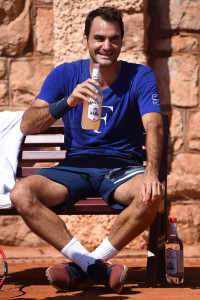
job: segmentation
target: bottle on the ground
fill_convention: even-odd
[[[169,284],[179,284],[183,283],[184,279],[184,263],[183,250],[183,246],[182,242],[178,236],[177,233],[177,219],[175,218],[170,218],[170,235],[165,245],[165,253],[166,273],[166,279]]]
[[[88,130],[98,130],[100,125],[101,115],[102,106],[103,94],[101,90],[99,88],[98,90],[97,99],[94,99],[90,98],[90,103],[88,104],[85,100],[83,103],[82,120],[81,125],[82,123],[82,128]],[[99,80],[99,76],[100,66],[99,64],[94,64],[93,69],[92,75],[92,79]]]

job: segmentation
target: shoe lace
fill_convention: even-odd
[[[88,273],[89,275],[97,280],[101,283],[109,283],[111,271],[113,265],[111,263],[108,267],[108,263],[106,263],[102,261],[98,261],[97,263],[89,266],[88,269]]]

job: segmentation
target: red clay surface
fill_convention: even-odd
[[[129,299],[168,300],[193,300],[200,299],[200,247],[187,249],[185,256],[185,282],[180,286],[174,286],[168,285],[165,281],[158,284],[157,287],[151,288],[145,287],[145,273],[146,261],[145,257],[146,253],[141,252],[139,259],[137,253],[132,254],[124,252],[116,259],[111,261],[119,263],[125,264],[129,267],[128,280],[121,294],[115,294],[103,286],[97,285],[90,281],[84,284],[84,286],[76,290],[65,293],[59,292],[51,286],[49,284],[45,276],[45,271],[47,267],[63,261],[62,256],[50,247],[32,248],[2,247],[7,255],[9,271],[6,283],[0,291],[0,299],[48,299],[46,300],[54,299],[59,300],[63,299],[86,300],[91,300],[95,299],[102,300],[109,299],[124,300]]]

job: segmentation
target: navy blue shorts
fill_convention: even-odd
[[[145,168],[138,162],[131,160],[112,157],[96,156],[95,155],[91,156],[83,155],[85,156],[69,156],[56,166],[48,168],[44,168],[33,174],[44,176],[54,181],[62,184],[66,186],[70,194],[63,207],[65,207],[69,204],[73,204],[79,200],[89,197],[101,196],[112,208],[119,209],[126,207],[117,202],[109,196],[117,187],[131,178],[137,175],[145,172]]]

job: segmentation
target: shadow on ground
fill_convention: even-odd
[[[19,285],[23,283],[23,284],[27,286],[34,285],[46,285],[49,283],[48,282],[45,275],[46,268],[42,267],[37,267],[39,268],[35,268],[27,269],[22,271],[10,273],[7,278],[7,283]],[[184,272],[185,270],[185,279],[184,283],[180,286],[184,287],[189,288],[199,288],[200,290],[200,267],[185,267]],[[127,283],[141,284],[145,284],[145,279],[146,269],[143,267],[129,267],[129,271],[127,281]],[[172,287],[172,285],[165,284],[165,282],[160,282],[158,287]]]
[[[18,286],[18,291],[21,295],[25,299],[26,292],[24,291],[27,287],[34,286],[44,286],[48,287],[48,282],[46,278],[45,273],[46,268],[42,267],[37,267],[23,270],[18,272],[14,272],[9,274],[7,280],[7,284],[10,285]],[[79,289],[73,290],[73,294],[69,293],[66,296],[66,293],[57,291],[53,297],[43,298],[48,300],[55,299],[67,299],[75,299],[79,300],[83,299],[87,299],[91,295],[95,296],[95,299],[99,299],[104,300],[108,299],[108,294],[110,294],[110,290],[100,285],[95,285],[93,282],[89,281],[82,285]],[[141,288],[145,288],[145,279],[146,269],[143,267],[130,267],[128,276],[127,280],[127,284],[124,288],[121,294],[112,294],[114,299],[119,300],[124,300],[129,299],[128,295],[133,295],[141,293]],[[185,267],[185,279],[184,283],[180,286],[181,288],[200,289],[200,267]],[[177,285],[169,285],[164,281],[158,283],[157,288],[177,288]],[[26,298],[31,299],[35,300],[35,298]]]

